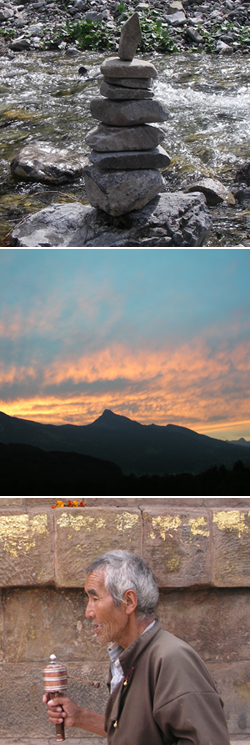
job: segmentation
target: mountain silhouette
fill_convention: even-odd
[[[49,451],[74,452],[113,462],[119,466],[124,474],[134,473],[135,475],[148,474],[183,473],[198,473],[206,469],[223,464],[226,468],[231,469],[236,461],[241,460],[245,466],[250,467],[250,452],[246,446],[236,445],[200,434],[187,428],[171,424],[165,426],[141,424],[126,417],[116,414],[106,409],[94,422],[83,426],[69,424],[61,425],[44,424],[9,416],[0,412],[0,442],[7,444],[12,443],[21,443]]]

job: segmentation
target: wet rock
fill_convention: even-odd
[[[14,22],[16,27],[19,28],[23,28],[26,24],[26,22],[23,17],[19,16],[20,17],[15,18]]]
[[[138,45],[141,40],[141,33],[138,14],[134,13],[126,22],[122,27],[119,45],[118,51],[118,55],[121,60],[132,60],[135,54]]]
[[[183,11],[183,3],[178,0],[173,0],[173,2],[170,2],[167,8],[168,15],[169,14],[176,14],[174,13],[179,12]]]
[[[102,170],[126,170],[149,169],[160,169],[167,168],[170,163],[170,158],[164,149],[160,145],[153,150],[135,151],[111,152],[99,153],[95,151],[91,151],[90,158],[91,162],[98,166]]]
[[[239,181],[240,182],[242,181],[246,183],[248,187],[249,185],[250,187],[250,162],[245,164],[242,167],[236,171],[235,181]]]
[[[71,151],[55,147],[48,143],[35,141],[22,149],[16,157],[11,161],[11,171],[13,176],[21,180],[43,182],[59,184],[74,180],[80,177],[87,162],[87,158],[77,156]]]
[[[198,247],[203,245],[209,233],[211,226],[211,219],[202,194],[185,194],[179,192],[160,195],[156,197],[142,209],[133,211],[123,217],[111,217],[100,210],[74,202],[66,205],[55,205],[46,208],[28,218],[12,231],[11,246],[42,248],[40,247],[138,247],[168,247],[175,246]]]
[[[113,78],[105,76],[104,81],[108,84],[114,84],[121,87],[130,88],[137,88],[143,89],[141,88],[149,89],[152,87],[153,81],[151,78],[129,78],[131,77],[123,78]]]
[[[77,230],[83,226],[85,217],[93,209],[88,205],[83,205],[76,202],[72,204],[66,205],[56,204],[46,208],[31,216],[12,232],[11,242],[13,246],[41,248],[39,247],[67,246],[71,239],[75,234]]]
[[[242,204],[245,202],[249,203],[250,201],[250,188],[246,188],[242,187],[235,191],[234,192],[234,196],[237,201],[241,204]]]
[[[44,28],[42,23],[38,23],[38,24],[31,25],[29,28],[29,35],[32,36],[42,36],[43,34],[43,28]]]
[[[160,172],[156,170],[138,170],[103,172],[96,166],[87,166],[84,170],[84,174],[87,197],[91,205],[101,209],[113,216],[118,216],[136,209],[141,209],[159,193],[165,191],[165,184]]]
[[[108,152],[128,150],[150,150],[155,148],[164,139],[165,133],[159,128],[147,124],[135,127],[125,127],[121,128],[115,127],[109,127],[103,124],[99,124],[98,127],[93,128],[87,135],[85,139],[88,145],[98,152]]]
[[[101,84],[100,88],[100,92],[102,96],[106,97],[113,100],[139,100],[148,99],[153,97],[153,91],[147,88],[125,88],[121,86],[106,83],[105,79]]]
[[[218,23],[219,25],[223,20],[224,16],[223,13],[222,13],[216,9],[210,13],[209,16],[210,21],[211,21],[216,24]]]
[[[78,74],[82,76],[84,76],[88,74],[88,68],[84,67],[85,66],[80,66],[80,68],[78,70]]]
[[[124,78],[128,77],[135,78],[157,78],[157,73],[156,69],[152,63],[136,58],[131,61],[122,60],[118,57],[109,57],[101,64],[101,72],[106,77]]]
[[[190,24],[192,25],[190,26],[197,26],[198,24],[200,25],[203,21],[203,16],[199,14],[200,15],[196,14],[195,13],[194,17],[190,17],[189,15],[188,22]]]
[[[195,28],[188,27],[186,32],[186,36],[191,39],[194,43],[198,44],[203,42],[203,38]]]
[[[14,16],[14,10],[13,10],[9,8],[1,8],[0,11],[0,22],[4,22],[4,21],[8,20]]]
[[[205,195],[208,205],[211,206],[221,203],[224,201],[229,201],[229,197],[230,193],[228,189],[219,181],[209,178],[204,178],[202,181],[196,182],[192,184],[186,189],[186,193],[195,192],[199,191]]]
[[[178,12],[168,15],[166,15],[165,20],[172,26],[179,26],[184,24],[185,22],[186,24],[186,16],[184,12],[182,11],[183,12]]]
[[[89,20],[93,22],[97,22],[102,20],[103,18],[103,12],[89,11],[87,11],[84,15],[84,20]]]
[[[31,46],[30,42],[26,39],[22,37],[23,38],[18,38],[16,39],[9,45],[11,50],[14,51],[28,51],[31,47]]]
[[[100,97],[92,99],[90,106],[91,113],[93,117],[108,125],[121,127],[125,126],[156,122],[163,122],[167,120],[168,116],[161,103],[155,100],[129,101],[123,101],[119,102]]]
[[[74,0],[74,6],[78,11],[82,11],[86,8],[87,2],[86,4],[86,0]]]
[[[233,52],[233,47],[230,46],[221,40],[219,40],[216,45],[216,52],[220,54],[232,54]]]

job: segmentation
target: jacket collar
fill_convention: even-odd
[[[130,681],[133,677],[133,672],[137,661],[140,655],[154,637],[160,632],[161,628],[159,621],[157,619],[154,626],[135,639],[133,643],[120,654],[119,660],[123,670],[124,676],[114,689],[108,700],[105,717],[105,728],[107,731],[108,721],[110,721],[113,727],[117,727],[122,703],[123,692],[127,691],[129,687]],[[111,678],[109,674],[108,686],[109,686]]]
[[[148,630],[147,629],[138,637],[134,641],[134,642],[120,654],[119,659],[122,668],[124,673],[125,678],[129,673],[131,669],[131,665],[134,665],[136,661],[142,652],[161,629],[161,626],[158,620],[156,620],[154,626]]]

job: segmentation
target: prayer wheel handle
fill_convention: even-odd
[[[67,667],[62,663],[58,662],[55,655],[51,653],[50,658],[50,662],[48,666],[43,669],[43,678],[44,690],[50,700],[66,692],[68,679]],[[64,722],[56,725],[56,740],[59,742],[65,741]]]

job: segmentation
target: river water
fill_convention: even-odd
[[[38,53],[9,53],[1,59],[0,88],[0,245],[9,245],[5,237],[14,225],[30,212],[34,212],[53,202],[73,200],[85,201],[84,181],[58,188],[39,184],[15,183],[10,174],[10,162],[23,146],[36,139],[72,149],[76,153],[87,154],[88,149],[85,143],[85,133],[96,124],[90,115],[89,106],[91,98],[99,94],[99,67],[103,58],[95,54],[81,53],[71,57],[61,51]],[[250,160],[250,56],[222,57],[191,53],[176,55],[154,55],[151,59],[159,72],[154,94],[168,107],[170,119],[163,125],[166,135],[164,146],[172,159],[169,169],[169,187],[171,191],[187,185],[195,178],[209,176],[221,180],[225,185],[232,186],[236,171],[243,163]],[[250,211],[248,207],[224,206],[212,208],[213,228],[206,246],[250,246]],[[84,76],[79,75],[79,66],[85,66],[89,73]]]

